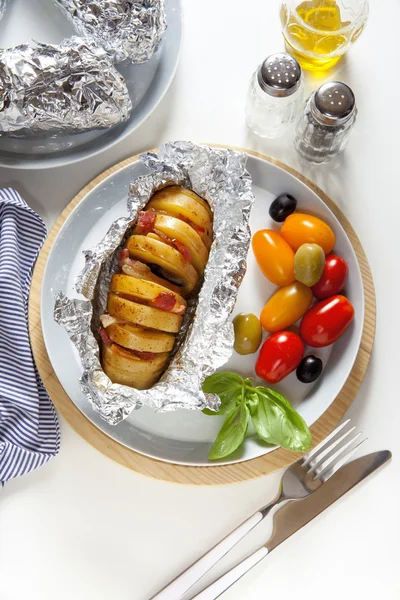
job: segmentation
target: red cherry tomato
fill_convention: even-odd
[[[340,293],[344,287],[348,276],[348,265],[344,259],[332,254],[326,257],[326,259],[323,273],[320,279],[311,289],[315,298],[321,300]]]
[[[310,346],[318,348],[330,345],[338,340],[351,323],[354,317],[354,308],[348,299],[341,295],[336,295],[315,304],[304,316],[300,325],[300,336],[304,343]]]
[[[287,331],[280,331],[269,336],[262,346],[257,360],[255,369],[257,376],[272,384],[277,383],[283,379],[297,368],[302,359],[304,350],[304,345],[299,336],[293,332]]]

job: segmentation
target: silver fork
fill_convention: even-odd
[[[340,425],[309,453],[303,456],[286,470],[281,481],[279,492],[273,501],[259,510],[240,525],[169,584],[149,600],[178,600],[242,539],[247,534],[270,514],[271,510],[280,508],[286,503],[303,499],[315,491],[339,469],[345,464],[366,438],[354,445],[360,436],[361,432],[350,438],[350,434],[355,430],[355,426],[345,429],[350,421],[350,418]],[[247,566],[247,570],[259,562],[265,555],[254,556],[255,563]],[[344,430],[345,430],[338,438],[337,434]],[[203,598],[202,593],[195,598]]]

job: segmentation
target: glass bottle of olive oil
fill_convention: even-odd
[[[303,68],[315,71],[329,68],[336,64],[358,37],[364,28],[368,14],[368,0],[305,0],[301,2],[297,0],[282,1],[280,13],[283,34],[288,52],[296,58]]]

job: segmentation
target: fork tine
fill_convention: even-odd
[[[346,454],[341,458],[329,469],[323,473],[318,474],[319,479],[324,483],[329,479],[342,467],[347,463],[349,459],[359,448],[363,443],[367,441],[368,438],[365,438],[355,446]]]
[[[324,457],[325,457],[339,444],[349,435],[357,428],[354,426],[347,431],[337,439],[335,440],[317,455],[315,458],[308,462],[309,471],[316,469],[321,462]]]
[[[307,454],[303,458],[304,462],[302,464],[303,467],[307,465],[312,458],[318,454],[321,449],[325,447],[326,443],[336,436],[336,434],[344,428],[350,421],[350,419],[348,419],[342,423],[314,448]]]
[[[338,464],[343,458],[339,458],[346,449],[352,446],[357,439],[363,434],[360,432],[349,441],[338,449],[333,455],[329,457],[320,465],[315,469],[315,473],[314,480],[321,477],[325,475],[326,471],[330,468],[332,468]],[[357,447],[361,444],[359,443],[356,447]],[[352,450],[348,451],[352,453]],[[347,459],[347,452],[346,457],[347,461]]]
[[[336,462],[333,466],[323,473],[318,476],[322,482],[326,482],[330,478],[345,464],[347,463],[349,459],[358,449],[368,438],[365,438],[362,440],[343,457]]]

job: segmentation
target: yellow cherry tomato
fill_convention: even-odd
[[[277,332],[286,328],[293,324],[304,315],[309,308],[312,302],[313,296],[311,289],[303,284],[297,281],[281,288],[273,295],[265,305],[260,316],[261,325],[267,331],[271,333]]]
[[[263,274],[274,284],[280,286],[284,286],[290,284],[295,280],[294,269],[294,252],[288,243],[284,240],[280,234],[273,230],[259,230],[254,235],[252,239],[252,245],[254,254],[258,264]]]
[[[335,244],[335,235],[333,231],[325,222],[318,218],[310,215],[299,213],[295,213],[287,217],[281,229],[280,234],[295,252],[300,246],[306,243],[313,244],[317,244],[322,247],[326,255],[330,253],[333,249]]]

